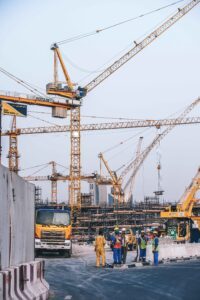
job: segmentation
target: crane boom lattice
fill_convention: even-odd
[[[200,2],[200,0],[196,0],[192,1],[181,9],[178,9],[178,12],[175,14],[155,30],[151,33],[139,43],[135,43],[135,47],[126,53],[126,54],[116,61],[109,67],[98,76],[94,79],[88,84],[84,87],[88,90],[86,91],[90,91],[93,89],[118,69],[133,57],[138,54],[141,50],[145,48],[157,38],[174,24],[186,14],[194,7]]]

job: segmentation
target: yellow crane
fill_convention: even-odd
[[[174,129],[176,125],[176,121],[174,123],[167,127],[164,131],[157,135],[153,141],[139,154],[136,157],[133,161],[132,160],[121,173],[120,176],[117,176],[117,173],[112,171],[109,166],[102,153],[100,153],[99,157],[100,159],[104,164],[107,170],[110,175],[110,177],[109,181],[111,181],[113,186],[115,203],[120,203],[125,200],[124,199],[124,192],[122,188],[122,183],[124,179],[131,170],[132,172],[131,178],[135,178],[135,177],[144,161],[148,156],[155,146],[159,144],[164,137]],[[185,116],[193,110],[200,102],[200,98],[198,98],[192,102],[180,115],[177,119],[177,123],[178,122],[186,117]],[[100,178],[100,183],[103,184],[101,180]]]
[[[57,163],[54,161],[52,161],[47,164],[47,165],[51,165],[52,167],[51,175],[43,176],[45,175],[33,176],[27,176],[23,177],[25,180],[30,181],[41,181],[39,182],[46,181],[51,181],[51,202],[57,204],[57,182],[60,181],[68,181],[70,180],[70,176],[68,175],[64,175],[57,171],[57,167],[56,169]],[[96,176],[95,174],[87,174],[89,175],[85,175],[81,176],[81,180],[87,180],[85,181],[93,180],[97,177]]]
[[[184,117],[186,118],[172,119],[150,120],[123,121],[125,122],[114,122],[91,124],[83,124],[79,127],[81,131],[92,131],[107,130],[111,130],[131,128],[137,128],[152,127],[159,128],[165,126],[174,125],[178,126],[179,125],[185,125],[200,124],[200,117]],[[2,132],[2,136],[9,136],[9,152],[8,156],[9,162],[8,161],[9,169],[17,174],[19,170],[19,164],[18,143],[18,136],[21,135],[42,134],[49,133],[66,132],[70,132],[70,126],[65,125],[59,126],[34,127],[24,128],[17,128],[16,123],[16,116],[14,116],[12,123],[11,130],[5,130]],[[132,188],[129,189],[132,190]]]
[[[193,0],[183,7],[178,9],[178,11],[161,25],[148,35],[139,43],[134,42],[134,47],[132,48],[119,59],[116,61],[104,71],[84,87],[73,88],[76,86],[74,86],[65,67],[57,44],[54,44],[51,49],[54,51],[54,82],[47,85],[47,93],[61,96],[72,101],[67,100],[66,108],[70,110],[70,130],[71,148],[70,171],[70,202],[72,206],[76,205],[80,207],[81,183],[80,185],[81,173],[81,163],[80,156],[81,158],[80,145],[80,112],[81,98],[83,97],[97,86],[132,58],[140,52],[155,40],[185,15],[198,4],[199,4],[200,0]],[[0,100],[23,103],[35,104],[37,100],[20,98],[13,95],[9,96],[4,94],[0,94]],[[60,63],[66,80],[65,86],[58,85],[57,66],[57,59]],[[41,101],[36,104],[39,105],[46,105],[47,101]],[[63,107],[61,104],[61,110]]]
[[[200,217],[198,216],[194,216],[193,211],[194,204],[199,200],[196,198],[196,194],[200,189],[200,168],[199,168],[195,176],[190,184],[187,188],[177,204],[175,205],[170,206],[160,213],[161,218],[168,220],[176,221],[175,223],[177,227],[177,231],[176,238],[177,241],[182,242],[188,241],[190,240],[191,232],[191,228],[192,226],[191,221],[193,221],[197,226],[200,230]],[[170,222],[168,222],[168,227],[170,226]]]
[[[159,128],[175,124],[176,126],[181,125],[194,125],[200,123],[200,119],[199,115],[194,117],[186,117],[182,119],[173,118],[156,120],[147,120],[149,119],[140,120],[112,122],[97,123],[85,124],[80,124],[80,131],[89,131],[110,130],[122,129],[139,128],[152,128],[150,127]],[[2,130],[2,136],[9,136],[14,133],[19,136],[20,135],[25,135],[40,134],[70,132],[70,125],[56,125],[52,126],[45,126],[21,128],[16,127],[15,132],[11,129],[12,130]]]
[[[127,202],[129,201],[131,196],[135,178],[136,177],[131,175],[129,179],[127,181],[123,189],[122,190],[122,185],[124,178],[125,177],[119,176],[117,175],[117,171],[112,171],[102,153],[99,154],[100,164],[100,176],[97,180],[97,184],[99,184],[104,185],[107,180],[106,184],[110,185],[112,182],[112,191],[114,202],[115,207],[122,203]],[[141,149],[141,145],[143,138],[144,137],[140,137],[139,140],[136,152],[136,159],[139,154]],[[110,176],[110,178],[105,178],[102,174],[102,163],[103,163]],[[129,193],[127,193],[128,187],[129,189]]]

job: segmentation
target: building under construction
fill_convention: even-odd
[[[163,221],[160,217],[160,212],[165,209],[168,204],[160,203],[158,197],[145,197],[144,201],[135,203],[129,202],[130,203],[121,204],[116,207],[112,205],[105,204],[100,206],[95,205],[91,206],[91,205],[88,206],[87,202],[83,202],[81,210],[77,214],[73,232],[75,239],[83,241],[93,240],[95,234],[100,228],[104,230],[105,234],[112,232],[115,226],[118,225],[120,229],[121,227],[131,228],[136,230],[142,227],[158,227],[163,225]],[[82,200],[85,201],[85,194]]]

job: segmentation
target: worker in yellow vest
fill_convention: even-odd
[[[145,234],[144,230],[142,230],[141,233],[141,235],[138,239],[138,243],[140,251],[140,255],[139,260],[143,262],[147,261],[146,260],[146,250],[148,239],[146,235]]]
[[[101,230],[99,230],[99,233],[97,237],[96,235],[95,244],[96,260],[96,267],[100,267],[100,258],[102,258],[102,267],[105,267],[106,260],[105,255],[105,247],[106,241],[103,235],[103,231]]]
[[[158,258],[159,254],[159,240],[157,231],[154,231],[153,234],[154,238],[153,239],[152,245],[152,249],[154,260],[154,265],[157,266],[159,262]]]

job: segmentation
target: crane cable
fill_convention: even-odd
[[[103,28],[97,29],[97,30],[82,34],[77,35],[67,39],[56,42],[56,44],[61,45],[68,43],[70,43],[87,37],[98,34],[102,32],[113,28],[124,24],[135,20],[146,16],[162,10],[175,5],[179,3],[184,1],[185,0],[180,0],[164,6],[163,6],[153,10],[149,11],[145,13],[132,18],[127,19],[123,21],[119,22]]]
[[[43,164],[39,165],[38,165],[26,168],[22,169],[20,169],[20,171],[24,171],[27,170],[32,169],[43,166],[48,166],[48,163]]]
[[[0,68],[0,72],[2,73],[19,84],[21,85],[35,95],[41,97],[41,96],[46,98],[47,99],[51,101],[54,100],[54,99],[48,96],[34,87],[29,83],[21,79],[7,71],[1,67]]]

